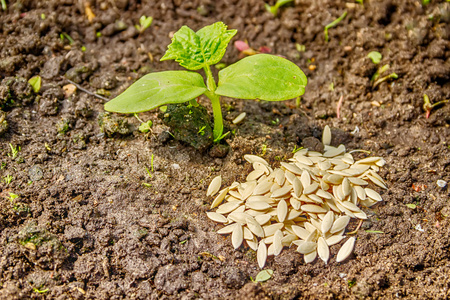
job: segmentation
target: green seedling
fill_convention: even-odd
[[[266,10],[271,13],[276,17],[279,9],[280,7],[285,5],[294,1],[295,0],[277,0],[276,4],[272,6],[266,3],[265,6]]]
[[[153,124],[151,120],[145,122],[139,118],[137,114],[135,112],[134,116],[137,117],[135,118],[141,122],[141,123],[138,129],[139,129],[140,132],[145,133],[149,132],[150,131]]]
[[[346,16],[347,15],[347,11],[343,11],[345,12],[338,18],[332,22],[325,26],[324,30],[325,42],[327,42],[329,41],[328,30],[333,27],[337,26],[337,24],[343,20]]]
[[[12,204],[15,202],[13,201],[19,197],[19,195],[9,192],[9,198],[7,195],[6,198],[9,199]]]
[[[444,104],[449,102],[450,100],[448,99],[439,101],[433,104],[431,104],[430,100],[428,96],[429,95],[424,94],[424,101],[423,108],[426,112],[426,118],[428,119],[430,115],[432,109],[436,107]]]
[[[383,82],[386,81],[393,79],[397,79],[398,77],[399,76],[395,73],[392,73],[379,79],[374,82],[373,87],[374,88]]]
[[[69,35],[66,33],[64,32],[60,34],[61,43],[62,41],[63,43],[65,38],[66,39],[68,40],[70,45],[72,45],[74,42],[73,38]]]
[[[48,288],[41,290],[37,288],[33,288],[33,291],[39,294],[43,294],[49,291],[49,290]]]
[[[376,64],[380,63],[381,59],[382,59],[382,55],[381,53],[376,51],[373,51],[369,53],[367,57],[371,59],[374,64]]]
[[[0,0],[1,6],[3,11],[6,11],[7,9],[7,7],[6,0]]]
[[[40,91],[41,87],[41,83],[42,81],[40,76],[39,75],[35,75],[37,76],[34,76],[28,80],[29,83],[32,87],[34,92],[37,93]]]
[[[4,181],[7,185],[11,183],[13,179],[13,178],[12,176],[8,174],[8,175],[3,178]]]
[[[430,0],[422,0],[422,5],[424,5],[424,6],[429,4],[430,2]]]
[[[388,64],[386,64],[384,65],[375,72],[371,79],[372,82],[376,81],[379,77],[379,76],[390,68],[390,65]]]
[[[364,9],[364,0],[355,0],[356,3],[361,4]]]
[[[294,145],[294,149],[292,151],[293,155],[294,154],[300,150],[304,148],[305,147],[297,147],[297,145]]]
[[[151,26],[153,19],[153,17],[147,17],[144,15],[140,17],[139,21],[140,25],[136,24],[135,27],[139,32],[141,34],[148,28]]]
[[[18,146],[14,147],[10,142],[9,145],[11,149],[11,154],[7,153],[9,154],[7,155],[13,159],[15,159],[17,156],[20,150],[20,146]]]
[[[164,105],[187,102],[198,97],[203,94],[211,100],[212,104],[214,120],[213,138],[216,143],[223,138],[223,122],[220,101],[221,96],[244,99],[259,99],[269,101],[280,101],[295,98],[303,94],[307,83],[307,78],[297,65],[281,57],[267,54],[259,54],[247,57],[219,71],[219,79],[217,84],[211,70],[211,66],[216,64],[221,60],[232,37],[236,34],[237,30],[227,30],[227,26],[220,21],[195,32],[185,25],[175,33],[171,43],[161,60],[175,60],[183,67],[191,71],[168,71],[151,73],[146,75],[133,84],[124,92],[104,105],[106,111],[121,113],[137,113],[147,111]],[[206,77],[206,86],[203,78],[199,73],[191,72],[200,69],[204,70]]]

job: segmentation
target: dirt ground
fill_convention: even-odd
[[[422,107],[425,93],[433,104],[450,98],[450,2],[443,1],[395,0],[367,0],[360,4],[350,1],[297,0],[281,8],[276,18],[266,11],[263,0],[149,0],[80,0],[18,1],[6,0],[6,10],[0,9],[0,102],[5,118],[0,125],[0,299],[346,299],[373,298],[442,299],[450,297],[450,209],[448,185],[437,186],[438,179],[450,183],[450,103],[434,107],[428,119]],[[262,155],[274,166],[291,157],[293,149],[312,137],[319,138],[325,125],[332,127],[336,143],[342,143],[349,149],[363,149],[386,159],[387,165],[379,172],[389,185],[388,191],[378,189],[385,201],[365,210],[369,217],[358,232],[354,255],[340,264],[334,261],[339,245],[331,247],[332,260],[326,266],[320,259],[306,266],[296,249],[284,249],[281,255],[268,260],[266,268],[274,270],[273,278],[264,283],[252,283],[259,270],[253,250],[243,246],[235,252],[228,237],[214,233],[221,227],[205,217],[212,199],[205,196],[210,179],[220,174],[225,185],[244,180],[251,167],[242,157],[248,153]],[[142,120],[153,120],[152,132],[144,134],[137,130],[140,122],[132,116],[116,115],[102,116],[104,100],[91,94],[96,93],[111,100],[138,78],[149,72],[181,68],[175,62],[160,62],[173,33],[185,24],[195,30],[220,20],[238,32],[234,40],[247,40],[254,49],[264,46],[296,63],[307,75],[309,84],[298,108],[294,100],[276,103],[223,99],[223,110],[227,127],[236,133],[226,139],[230,152],[221,158],[216,149],[200,152],[188,145],[172,139],[156,110],[138,115]],[[381,65],[391,65],[381,78],[394,72],[399,76],[374,86],[371,78]],[[155,18],[150,28],[140,34],[134,26],[143,14]],[[324,40],[324,26],[341,16],[345,10],[348,14],[339,24],[329,30],[329,43]],[[222,62],[229,64],[239,60],[238,52],[231,44]],[[35,94],[27,80],[36,75],[42,76],[42,89]],[[70,83],[69,79],[91,93],[78,89],[71,95],[62,88]],[[372,51],[381,52],[382,60],[377,66],[366,56]],[[242,112],[248,113],[243,123],[236,126],[230,121]],[[100,128],[98,118],[108,118],[109,126]],[[201,103],[212,111],[207,99],[201,99]],[[355,153],[358,158],[366,157],[366,153]],[[356,221],[348,229],[356,229]]]

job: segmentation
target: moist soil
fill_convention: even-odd
[[[190,1],[82,0],[16,1],[6,0],[6,10],[0,10],[0,103],[4,112],[0,140],[1,175],[0,220],[0,299],[342,299],[375,298],[443,299],[450,297],[450,210],[448,185],[437,186],[438,179],[450,183],[450,103],[434,107],[428,119],[422,106],[425,93],[433,104],[450,98],[450,3],[445,1],[393,0],[366,1],[362,4],[342,1],[297,0],[279,9],[277,18],[267,12],[263,0],[196,0]],[[221,236],[214,232],[223,227],[205,217],[212,199],[205,196],[211,178],[221,174],[224,186],[236,181],[243,182],[251,167],[243,158],[244,153],[261,155],[274,166],[291,157],[294,147],[319,146],[324,125],[332,127],[335,145],[342,143],[349,149],[362,149],[387,160],[380,173],[390,187],[386,191],[378,189],[385,201],[365,210],[369,217],[355,235],[357,240],[353,256],[340,264],[334,260],[339,246],[331,247],[331,259],[326,266],[320,259],[307,265],[294,248],[284,250],[279,256],[269,258],[265,267],[274,271],[273,278],[264,283],[251,282],[259,272],[254,251],[244,246],[234,251],[229,236]],[[158,117],[158,110],[140,114],[142,121],[154,121],[149,133],[138,132],[140,122],[131,115],[104,114],[103,104],[121,92],[139,77],[154,71],[181,69],[175,62],[160,62],[173,33],[185,24],[195,30],[220,20],[239,31],[233,40],[247,40],[251,48],[269,47],[272,53],[286,57],[303,69],[308,78],[308,85],[299,105],[294,101],[272,102],[222,99],[225,126],[233,132],[222,145],[200,151],[171,137],[170,130]],[[395,72],[399,76],[374,86],[371,77],[385,63],[391,66],[380,78]],[[143,14],[154,18],[151,27],[140,33],[134,26]],[[231,44],[222,62],[228,64],[235,62],[242,56]],[[349,14],[336,26],[329,29],[329,43],[324,40],[324,27],[345,12]],[[27,82],[34,75],[41,75],[42,87],[36,94]],[[372,50],[382,53],[382,61],[375,65],[367,56]],[[230,121],[243,111],[248,115],[240,125],[233,125]],[[209,100],[201,98],[200,102],[211,112]],[[367,152],[356,152],[355,158],[367,157]],[[348,230],[355,230],[358,221],[351,221]],[[79,86],[74,92],[72,82]]]

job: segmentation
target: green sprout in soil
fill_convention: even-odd
[[[347,11],[343,11],[345,12],[338,18],[332,22],[325,26],[324,30],[325,42],[327,42],[329,41],[328,30],[333,27],[337,26],[339,22],[340,22],[346,17],[347,13]]]
[[[68,40],[70,45],[72,45],[74,42],[73,38],[69,35],[66,33],[64,32],[60,34],[60,38],[61,42],[64,42],[64,39],[67,39]]]
[[[356,3],[361,4],[364,9],[364,0],[355,0]]]
[[[392,73],[388,75],[381,78],[379,78],[381,74],[387,71],[390,67],[390,66],[391,65],[387,64],[385,65],[384,65],[376,71],[374,75],[372,76],[371,80],[373,83],[373,88],[374,88],[383,82],[386,81],[393,79],[397,79],[398,77],[399,76],[395,73]]]
[[[297,65],[281,57],[267,54],[259,54],[247,57],[219,71],[219,79],[217,84],[211,70],[211,66],[216,64],[221,60],[232,37],[236,34],[237,30],[227,30],[227,26],[220,21],[195,32],[185,25],[175,33],[171,43],[161,61],[168,60],[175,60],[183,67],[191,71],[168,71],[149,73],[133,84],[124,92],[104,105],[106,111],[121,113],[137,113],[147,111],[164,105],[187,102],[198,97],[203,94],[211,100],[214,118],[213,141],[217,142],[223,139],[223,122],[220,101],[221,96],[244,99],[257,99],[269,101],[282,101],[298,97],[304,93],[307,82],[307,78]],[[203,78],[199,73],[191,72],[200,69],[204,70],[206,77],[206,86]]]
[[[276,4],[272,6],[266,3],[265,6],[266,10],[271,13],[276,17],[278,13],[278,11],[280,7],[285,5],[294,1],[295,0],[277,0]]]
[[[382,55],[381,53],[376,51],[373,51],[369,53],[367,57],[371,59],[374,64],[378,64],[381,60],[382,59]]]
[[[141,34],[148,28],[151,26],[153,19],[153,17],[147,17],[144,15],[142,15],[139,20],[140,25],[136,24],[135,27],[139,32]]]
[[[426,118],[428,119],[430,115],[432,109],[439,106],[449,102],[450,100],[448,99],[436,102],[437,103],[431,104],[429,97],[427,96],[429,95],[424,94],[424,101],[423,108],[426,112]]]
[[[141,122],[141,123],[138,129],[139,129],[140,132],[145,133],[149,132],[150,131],[153,124],[151,120],[145,122],[139,118],[139,117],[135,112],[134,116],[137,117],[135,118]]]
[[[42,81],[40,76],[39,75],[35,75],[37,76],[34,76],[28,80],[29,84],[32,86],[34,93],[38,93],[40,91],[41,87],[41,83]]]
[[[13,179],[13,178],[12,176],[8,174],[8,175],[3,178],[4,181],[7,185],[11,183]]]
[[[14,147],[10,142],[9,145],[11,149],[11,153],[12,154],[8,153],[8,156],[12,158],[13,159],[15,159],[17,156],[20,150],[20,146],[16,147],[18,146]]]
[[[3,11],[6,11],[7,9],[7,7],[6,0],[0,0],[1,6]]]
[[[392,73],[379,79],[374,82],[373,87],[374,88],[383,82],[386,81],[393,79],[397,79],[398,77],[399,76],[395,73]]]
[[[15,202],[13,201],[19,197],[19,195],[9,192],[9,198],[7,195],[6,198],[9,199],[12,204]]]

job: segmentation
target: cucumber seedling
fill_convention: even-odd
[[[295,64],[281,57],[267,54],[258,54],[247,57],[219,71],[219,79],[217,84],[211,70],[211,66],[216,64],[221,60],[232,37],[236,34],[237,30],[228,30],[226,24],[218,22],[203,28],[196,32],[186,26],[181,27],[174,35],[171,43],[161,61],[168,60],[175,60],[183,67],[191,71],[166,71],[147,74],[133,84],[121,94],[105,104],[105,110],[120,113],[138,113],[150,110],[164,105],[187,102],[193,103],[198,96],[204,95],[211,100],[214,120],[213,138],[216,143],[224,138],[223,131],[223,122],[220,101],[221,96],[244,99],[257,99],[269,101],[281,101],[298,97],[304,93],[307,79],[302,70]],[[206,85],[202,76],[196,72],[191,72],[202,69],[206,76]]]

